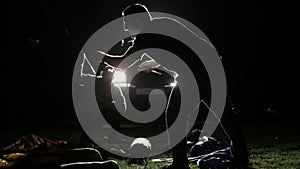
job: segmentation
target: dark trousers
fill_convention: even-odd
[[[234,159],[234,165],[238,164],[246,166],[249,162],[249,153],[247,149],[247,145],[240,122],[239,116],[236,112],[233,106],[230,101],[232,100],[228,100],[226,104],[224,112],[221,120],[226,131],[230,137],[232,142],[232,151]]]
[[[187,155],[186,150],[187,152],[187,141],[185,137],[183,140],[178,143],[174,148],[173,146],[172,153],[173,161],[172,165],[172,169],[189,169],[189,164]]]

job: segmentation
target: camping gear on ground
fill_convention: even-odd
[[[230,167],[232,165],[233,157],[231,150],[230,142],[224,141],[218,141],[211,137],[207,137],[206,136],[199,138],[199,141],[193,146],[192,147],[190,151],[191,155],[191,158],[189,158],[190,163],[191,162],[196,162],[198,166],[202,169],[208,169],[212,168],[219,169],[226,169]]]
[[[208,169],[212,168],[217,169],[226,169],[231,167],[232,166],[233,156],[231,151],[231,147],[229,142],[225,141],[217,141],[215,138],[211,137],[204,136],[204,137],[199,138],[198,142],[191,147],[190,151],[191,155],[188,159],[190,163],[195,163],[202,169]],[[168,162],[172,163],[174,159],[170,158],[161,158],[159,159],[152,159],[152,162]],[[162,169],[167,169],[172,168],[172,165],[167,165]]]
[[[118,169],[119,167],[115,161],[111,160],[107,161],[103,161],[101,154],[97,149],[93,148],[77,148],[69,149],[74,146],[65,141],[56,141],[46,138],[41,137],[33,134],[29,134],[21,137],[17,141],[10,145],[6,147],[0,149],[0,168],[21,169],[39,168],[52,169],[62,168],[69,169],[90,169],[94,168],[101,169]]]

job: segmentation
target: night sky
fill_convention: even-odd
[[[222,56],[231,95],[232,99],[242,118],[242,123],[251,124],[266,122],[275,122],[279,119],[289,118],[294,112],[285,112],[285,100],[283,87],[286,76],[281,70],[285,69],[281,58],[274,56],[277,51],[273,51],[281,45],[271,45],[270,41],[276,40],[270,31],[271,26],[267,24],[272,21],[273,15],[266,11],[262,5],[252,1],[243,2],[236,0],[221,1],[217,0],[193,0],[189,1],[177,0],[146,0],[142,1],[124,0],[75,1],[69,0],[55,1],[45,0],[38,0],[24,3],[11,2],[7,7],[7,32],[3,32],[7,39],[8,48],[6,50],[9,62],[2,61],[4,65],[8,67],[3,73],[7,79],[3,83],[6,87],[2,89],[4,94],[3,109],[1,113],[1,126],[13,125],[18,127],[51,126],[68,124],[78,125],[72,102],[72,76],[74,64],[83,45],[93,33],[110,21],[121,16],[121,11],[130,4],[140,2],[146,5],[150,11],[168,13],[182,17],[200,28],[207,36]]]

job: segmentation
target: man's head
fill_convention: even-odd
[[[151,21],[151,16],[148,10],[144,5],[140,4],[134,4],[127,7],[122,11],[123,21],[124,31],[131,33],[129,34],[134,36],[140,33],[143,29],[145,25],[146,24]],[[127,17],[132,14],[139,14],[135,16]]]

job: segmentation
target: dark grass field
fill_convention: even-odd
[[[250,155],[251,168],[258,169],[300,169],[300,139],[298,130],[296,126],[290,125],[286,125],[283,127],[279,125],[269,125],[264,127],[260,126],[249,126],[245,127],[244,132],[248,143],[248,147]],[[118,160],[119,163],[122,169],[129,169],[142,168],[145,166],[139,165],[128,165],[126,160]],[[170,163],[155,163],[149,162],[146,168],[153,169],[159,169],[163,166]],[[166,153],[154,158],[166,157],[170,157],[170,154]],[[196,165],[191,163],[190,167],[193,169],[200,168]]]
[[[300,167],[300,146],[298,145],[280,145],[264,146],[260,147],[252,145],[249,145],[250,154],[250,160],[252,164],[250,167],[256,169],[299,169]],[[119,164],[122,169],[129,169],[144,168],[144,165],[140,165],[134,164],[128,165],[127,161],[125,160],[117,160]],[[160,162],[162,163],[157,163],[149,162],[147,166],[147,168],[152,169],[160,169],[165,165],[169,164],[171,163]],[[190,168],[193,169],[198,169],[199,167],[195,164],[190,164]],[[170,157],[170,155],[168,154],[164,154],[153,158],[166,157]]]
[[[244,129],[245,136],[247,141],[250,154],[251,167],[257,169],[300,169],[300,146],[299,127],[295,124],[284,125],[276,124],[268,125],[245,126]],[[1,132],[1,147],[13,142],[19,137],[24,134],[33,133],[41,136],[50,138],[55,139],[66,140],[75,144],[79,142],[78,137],[79,137],[80,127],[69,127],[65,126],[53,128],[54,127],[45,127],[39,126],[39,127],[27,129],[25,128],[19,128],[9,132],[8,130]],[[165,162],[151,162],[151,159],[156,158],[167,157],[171,157],[171,153],[166,153],[150,158],[147,167],[149,169],[160,169],[165,165],[170,164]],[[122,159],[124,160],[117,159],[118,164],[120,165],[121,169],[133,169],[144,168],[144,165],[133,164],[129,165],[128,163],[128,159]],[[194,164],[190,164],[191,169],[195,169],[199,167]]]
[[[261,168],[266,169],[272,169],[276,168],[281,169],[299,169],[300,167],[300,148],[299,144],[297,145],[277,145],[261,147],[251,146],[250,150],[251,154],[250,159],[252,163],[252,167],[257,169]]]

